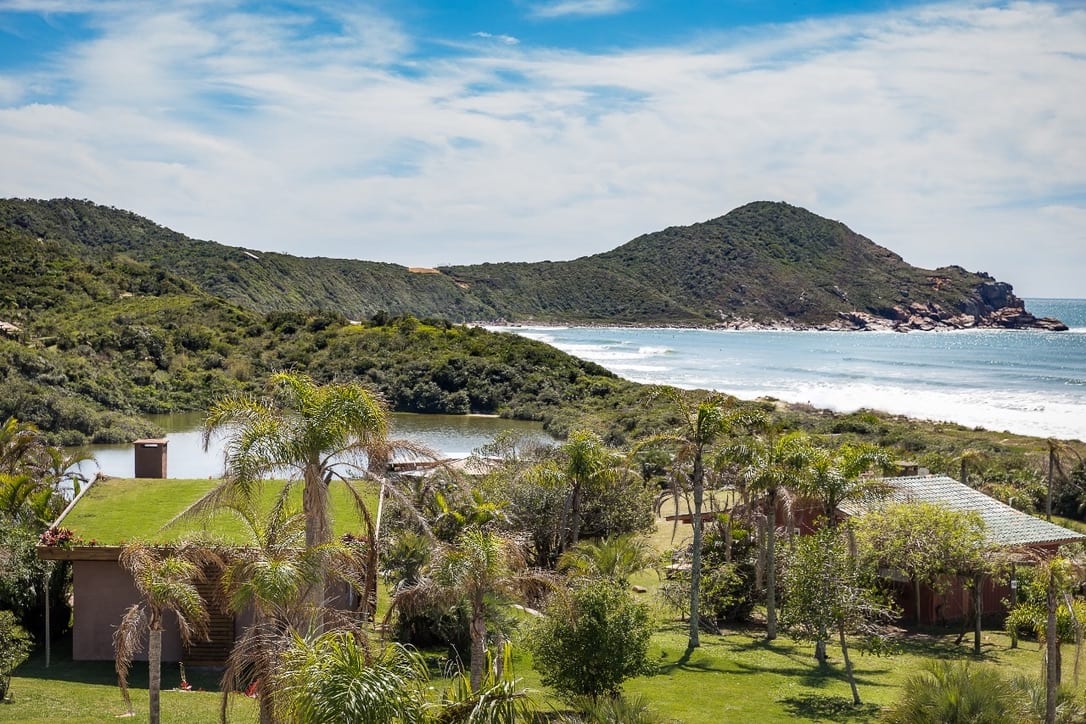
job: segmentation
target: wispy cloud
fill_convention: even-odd
[[[633,6],[633,2],[629,0],[551,0],[546,2],[535,3],[532,7],[532,15],[543,18],[553,18],[569,16],[597,16],[612,15],[625,12]]]
[[[5,74],[0,86],[0,196],[80,196],[136,211],[192,235],[250,247],[421,264],[511,259],[568,258],[604,250],[646,231],[710,218],[753,199],[782,199],[842,221],[922,266],[958,263],[1015,282],[1020,293],[1086,296],[1086,105],[1072,102],[1086,73],[1086,10],[1046,3],[929,6],[917,12],[856,17],[700,38],[696,47],[655,48],[598,54],[508,45],[494,35],[436,59],[419,56],[417,43],[396,21],[375,13],[246,12],[240,7],[193,2],[94,17],[98,33],[32,68]]]
[[[519,43],[519,40],[514,36],[503,34],[493,34],[483,31],[479,31],[472,34],[474,38],[476,37],[488,40],[493,40],[508,45],[515,45]]]

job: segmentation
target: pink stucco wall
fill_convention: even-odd
[[[131,579],[115,561],[78,561],[73,561],[74,620],[73,639],[73,660],[110,660],[114,659],[113,635],[125,611],[138,597]],[[166,615],[162,644],[162,661],[178,661],[181,657],[181,641],[174,616]],[[146,660],[146,646],[137,659]]]

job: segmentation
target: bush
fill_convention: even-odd
[[[702,610],[713,614],[719,624],[725,622],[741,622],[747,620],[755,605],[755,594],[753,577],[752,572],[733,564],[723,564],[716,568],[706,571],[701,581],[700,602]]]
[[[0,610],[0,702],[7,699],[10,687],[11,673],[27,659],[32,648],[31,636],[17,623],[16,617],[11,611]]]
[[[949,662],[940,660],[926,663],[921,672],[912,676],[906,681],[901,699],[886,715],[885,720],[894,724],[964,724],[968,722],[984,722],[988,724],[1016,724],[1024,719],[1023,702],[1020,692],[1007,682],[994,667],[971,665],[967,662]]]
[[[596,699],[603,695],[616,696],[623,681],[634,676],[651,673],[652,667],[646,655],[652,630],[648,607],[635,601],[628,591],[606,580],[590,580],[565,594],[556,596],[546,610],[546,616],[537,623],[530,634],[529,643],[536,669],[541,673],[542,682],[569,697],[586,696]]]

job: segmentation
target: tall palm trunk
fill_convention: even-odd
[[[703,463],[700,454],[695,457],[692,483],[693,503],[693,535],[690,580],[690,617],[688,643],[689,649],[700,646],[700,608],[699,604],[703,527],[702,517],[704,477]]]
[[[486,660],[486,643],[487,631],[485,619],[483,613],[483,600],[473,601],[473,610],[470,625],[471,651],[470,674],[471,687],[473,692],[478,692],[481,688]]]
[[[777,489],[772,489],[767,493],[766,560],[766,572],[767,640],[774,640],[777,635],[776,595],[775,533],[776,519]]]
[[[1046,715],[1045,720],[1046,724],[1055,724],[1056,718],[1057,701],[1061,675],[1061,656],[1059,634],[1057,623],[1057,579],[1055,571],[1051,569],[1046,593],[1047,615],[1045,634],[1046,638]]]
[[[579,537],[582,515],[581,511],[582,505],[582,485],[578,482],[573,485],[571,508],[571,541],[570,545],[575,546],[579,541]]]
[[[310,549],[331,542],[331,526],[327,482],[322,478],[319,463],[311,462],[304,469],[303,510],[306,528],[305,533],[306,548]],[[327,571],[322,571],[321,578],[311,589],[307,597],[308,603],[315,608],[321,607],[329,595]]]
[[[162,629],[160,623],[156,623],[149,631],[148,654],[149,678],[149,724],[159,724],[160,718],[161,663],[162,641]]]
[[[569,521],[572,506],[573,492],[572,490],[569,495],[565,496],[559,521],[558,540],[558,552],[559,556],[567,550]]]

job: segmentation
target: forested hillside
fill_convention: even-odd
[[[784,203],[756,202],[706,222],[645,235],[609,252],[565,262],[501,263],[414,270],[393,264],[264,253],[186,237],[129,212],[75,200],[0,200],[0,228],[26,233],[88,261],[112,262],[119,256],[154,266],[250,310],[261,312],[321,309],[362,321],[380,313],[473,321],[712,325],[780,324],[808,327],[928,329],[940,326],[1058,327],[1058,323],[1035,320],[1005,283],[954,266],[930,271],[910,266],[894,254],[838,223]]]
[[[15,327],[0,335],[0,420],[12,415],[41,427],[63,443],[124,442],[154,432],[138,414],[205,409],[213,398],[230,391],[257,390],[269,373],[289,368],[305,371],[319,380],[358,379],[371,383],[398,411],[500,414],[547,421],[561,431],[560,419],[613,394],[628,395],[639,386],[619,380],[604,369],[523,337],[433,320],[421,322],[413,316],[385,317],[355,325],[338,313],[312,311],[256,313],[213,296],[166,272],[122,255],[100,259],[77,259],[66,245],[7,228],[0,231],[0,320]]]
[[[357,325],[338,313],[317,311],[255,312],[212,295],[170,272],[122,254],[79,258],[65,242],[8,227],[0,230],[0,419],[12,416],[40,426],[56,443],[122,442],[157,433],[141,415],[146,413],[206,410],[211,400],[226,392],[259,390],[270,373],[286,369],[304,371],[320,381],[361,380],[375,387],[396,411],[486,413],[540,421],[559,438],[577,426],[598,431],[610,444],[625,445],[676,425],[673,406],[645,386],[619,379],[602,368],[518,335],[495,333],[434,318],[380,315]],[[925,423],[866,411],[844,415],[770,401],[761,402],[783,429],[802,429],[838,440],[855,439],[877,442],[938,471],[955,473],[960,451],[967,448],[988,454],[1003,469],[1031,469],[1044,455],[1044,441],[941,423]]]

